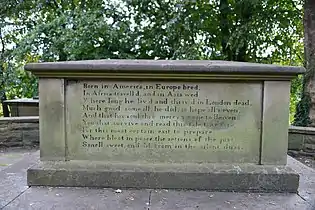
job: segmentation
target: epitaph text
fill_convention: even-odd
[[[211,156],[218,155],[223,158],[225,153],[229,159],[233,153],[236,158],[248,155],[258,154],[260,111],[260,84],[233,84],[181,83],[175,82],[171,83],[151,82],[142,83],[131,82],[83,81],[81,82],[70,83],[70,87],[75,85],[75,100],[71,104],[76,107],[72,110],[69,106],[70,122],[76,124],[76,144],[75,149],[81,153],[99,153],[111,151],[112,155],[118,154],[122,155],[126,153],[137,155],[141,153],[149,159],[159,159],[159,155],[170,158],[176,154],[185,157],[184,153],[188,153],[188,157],[200,154],[209,154],[209,162],[211,162]],[[250,151],[254,148],[258,151]],[[74,123],[72,119],[77,119]]]

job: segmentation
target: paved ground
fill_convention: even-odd
[[[209,210],[213,209],[266,210],[315,210],[315,170],[310,168],[288,156],[289,165],[301,174],[301,178],[299,194],[260,194],[211,192],[199,191],[179,191],[157,190],[130,190],[104,189],[70,188],[26,187],[26,170],[38,161],[39,153],[27,150],[10,150],[5,152],[0,152],[0,209],[7,210],[28,209],[33,210],[46,210],[50,209],[59,210],[88,210],[92,209],[103,210],[181,210]]]
[[[36,151],[36,149],[30,149],[12,148],[0,148],[0,171],[5,168],[21,160],[26,156],[27,156]]]
[[[298,160],[309,167],[313,168],[314,170],[315,168],[315,157],[310,157],[298,156],[300,157],[296,157],[294,158]]]

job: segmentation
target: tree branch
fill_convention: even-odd
[[[0,28],[0,37],[2,46],[0,58],[2,60],[4,56],[5,50],[5,42],[3,38],[2,32],[2,28]]]
[[[0,80],[0,90],[2,89],[3,94],[0,97],[0,101],[2,106],[3,114],[4,117],[9,117],[9,112],[8,105],[2,102],[5,101],[7,99],[5,89],[5,83],[4,85],[5,79],[3,79],[3,65],[4,61],[5,47],[5,42],[3,36],[2,29],[0,26],[0,39],[2,46],[0,58],[0,65],[1,63],[0,69],[0,73],[2,80]]]

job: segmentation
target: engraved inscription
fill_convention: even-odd
[[[253,162],[258,162],[259,148],[261,100],[261,84],[223,83],[199,83],[201,84],[170,82],[166,83],[158,82],[119,82],[97,81],[81,81],[77,83],[70,83],[67,96],[73,99],[69,101],[68,109],[70,129],[74,133],[70,136],[70,155],[75,159],[80,156],[99,158],[103,157],[113,159],[119,155],[136,160],[142,158],[157,161],[189,161],[200,161],[213,162],[219,159],[223,162],[241,162],[249,159]]]

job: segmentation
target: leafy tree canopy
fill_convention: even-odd
[[[178,0],[62,0],[1,0],[0,5],[0,18],[1,36],[5,43],[2,47],[3,51],[1,59],[2,65],[2,83],[0,90],[5,90],[10,97],[16,96],[20,97],[34,95],[37,88],[33,77],[22,71],[22,67],[26,62],[35,61],[50,61],[115,58],[168,59],[213,59],[282,64],[291,65],[303,65],[303,41],[302,2],[298,0],[212,0],[208,1],[196,0],[192,1]],[[292,112],[298,99],[298,92],[301,86],[301,79],[295,79],[292,88]],[[26,91],[17,91],[19,88]]]

